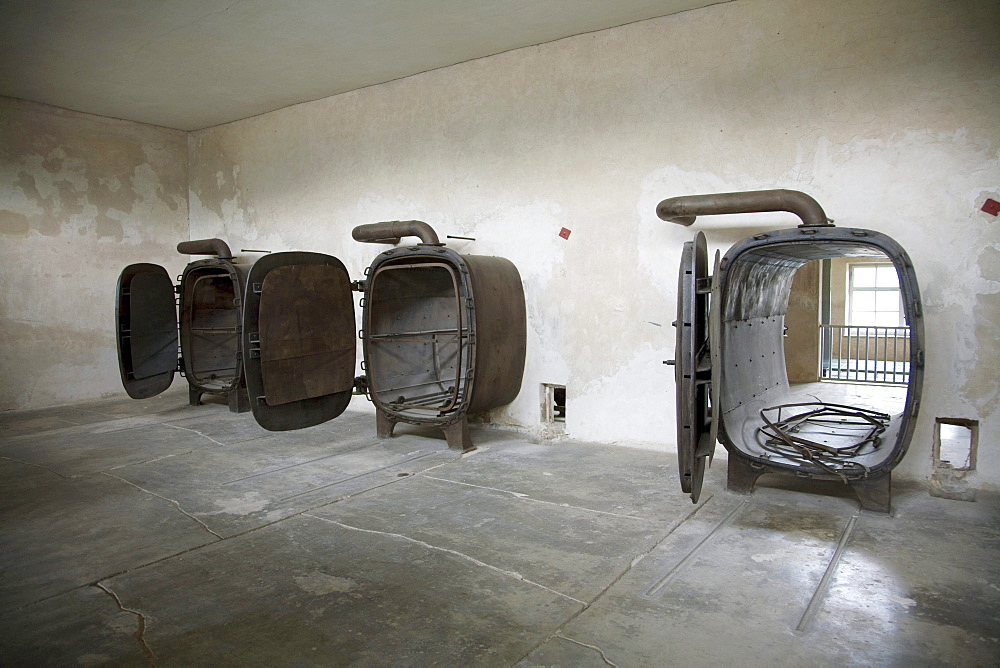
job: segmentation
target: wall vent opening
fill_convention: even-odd
[[[975,470],[977,457],[979,424],[977,420],[958,418],[936,418],[933,448],[934,466],[938,468],[948,468],[958,471],[970,471]]]
[[[542,420],[544,424],[556,424],[565,423],[566,415],[566,389],[564,385],[542,384]]]

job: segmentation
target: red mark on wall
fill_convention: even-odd
[[[559,236],[564,239],[568,239],[570,236],[571,232],[568,228],[562,227],[559,233]],[[991,201],[993,200],[988,200]]]
[[[984,212],[991,215],[996,216],[1000,213],[1000,202],[990,198],[987,198],[984,203],[981,209]]]

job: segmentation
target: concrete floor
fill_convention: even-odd
[[[893,517],[859,512],[856,499],[840,484],[796,490],[794,480],[762,478],[752,497],[724,492],[725,459],[718,456],[696,507],[679,490],[674,459],[664,453],[567,441],[534,445],[511,431],[474,429],[479,450],[463,458],[448,450],[439,432],[400,425],[393,440],[377,441],[372,413],[350,412],[331,424],[285,434],[268,433],[218,404],[188,407],[185,393],[175,391],[145,402],[117,399],[0,417],[0,664],[217,664],[570,665],[574,666],[920,664],[996,665],[1000,660],[1000,499],[982,492],[975,503],[933,498],[923,486],[895,484]]]

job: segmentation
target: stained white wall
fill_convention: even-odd
[[[1000,7],[996,2],[743,0],[519,50],[191,134],[192,237],[224,236],[235,247],[321,250],[341,257],[357,277],[380,248],[352,242],[351,227],[373,221],[417,218],[476,242],[453,244],[463,252],[503,255],[516,263],[522,274],[528,302],[529,350],[520,398],[493,418],[531,430],[539,429],[539,383],[564,383],[568,389],[567,432],[573,437],[666,449],[673,447],[672,370],[661,363],[672,356],[677,258],[692,231],[662,223],[653,212],[658,200],[674,195],[778,187],[800,189],[814,196],[841,225],[873,228],[896,238],[912,255],[923,292],[928,332],[928,379],[912,452],[898,472],[927,476],[934,416],[973,417],[982,420],[979,484],[1000,482],[997,334],[1000,317],[1000,223],[978,210],[987,196],[999,197],[1000,63],[996,38]],[[724,248],[752,232],[797,222],[785,213],[703,221],[711,246]],[[562,226],[572,230],[568,241],[557,236]]]
[[[982,444],[974,485],[1000,487],[998,337],[1000,319],[1000,222],[979,210],[986,197],[1000,199],[1000,54],[995,37],[1000,7],[994,0],[738,1],[528,48],[285,109],[188,135],[190,228],[175,184],[187,169],[176,148],[177,134],[103,119],[79,119],[5,102],[2,136],[3,278],[3,381],[5,406],[35,407],[119,390],[109,322],[114,280],[121,265],[131,261],[171,261],[176,235],[225,238],[233,248],[317,250],[336,254],[357,277],[381,248],[351,241],[350,229],[364,222],[416,218],[431,222],[440,233],[477,237],[452,245],[462,252],[508,256],[522,272],[528,304],[529,346],[523,390],[516,401],[491,417],[529,431],[540,429],[539,384],[564,383],[568,389],[567,432],[574,437],[670,450],[674,445],[672,370],[661,362],[672,357],[677,258],[693,231],[663,223],[653,213],[659,199],[684,194],[779,187],[808,191],[840,225],[874,228],[899,240],[914,260],[925,304],[929,366],[918,428],[900,475],[928,476],[934,417],[979,418]],[[702,220],[711,246],[724,249],[751,233],[797,222],[783,213]],[[98,201],[101,193],[124,187],[132,208]],[[77,144],[84,147],[53,172],[44,162]],[[33,200],[19,183],[23,171],[44,186]],[[36,146],[8,149],[22,136],[52,137]],[[134,158],[118,157],[121,144],[142,147]],[[58,233],[33,229],[56,220]]]
[[[0,410],[36,408],[122,393],[114,333],[114,306],[117,275],[126,264],[139,261],[163,263],[176,275],[187,259],[177,254],[174,245],[188,236],[186,137],[183,132],[67,111],[0,97]]]

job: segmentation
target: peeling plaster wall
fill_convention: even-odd
[[[520,268],[527,296],[529,343],[524,383],[518,399],[491,419],[540,432],[539,383],[567,385],[566,433],[574,437],[671,450],[674,445],[672,370],[661,363],[672,356],[677,260],[694,231],[660,222],[653,211],[660,198],[684,194],[779,187],[806,190],[842,225],[874,228],[897,239],[912,256],[924,296],[928,337],[928,372],[921,415],[910,454],[897,472],[925,478],[929,473],[934,416],[978,418],[983,430],[978,484],[1000,486],[1000,386],[997,337],[1000,326],[1000,221],[978,210],[1000,187],[1000,57],[996,37],[1000,5],[994,1],[742,0],[502,54],[191,134],[191,237],[221,236],[235,248],[318,250],[338,255],[356,277],[382,247],[353,243],[349,230],[358,223],[415,218],[430,222],[441,233],[476,237],[476,241],[452,243],[461,252],[507,256]],[[725,248],[749,234],[798,222],[784,213],[702,220],[711,248]],[[557,236],[562,226],[572,230],[568,241]]]
[[[188,237],[186,133],[66,111],[47,106],[0,98],[0,359],[0,410],[38,408],[122,392],[114,333],[114,304],[117,275],[127,263],[143,261],[162,263],[175,275],[187,260],[173,249],[177,242]]]

